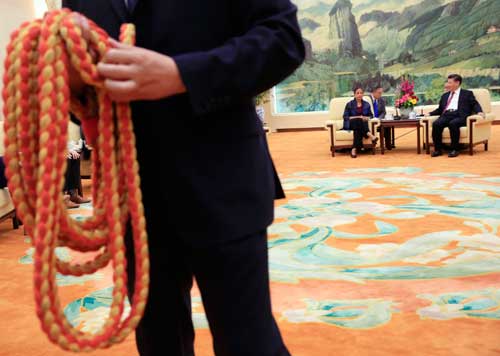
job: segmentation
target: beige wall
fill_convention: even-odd
[[[11,34],[22,22],[34,18],[34,0],[0,0],[0,64],[1,62],[0,71],[0,78],[3,78],[3,72],[6,48]],[[3,119],[3,110],[0,110],[0,119]],[[0,107],[3,107],[3,103],[0,96]]]

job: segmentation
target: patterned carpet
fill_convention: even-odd
[[[354,160],[342,154],[335,158],[328,156],[328,137],[325,131],[271,134],[270,145],[287,192],[287,200],[277,203],[275,224],[269,230],[269,248],[274,312],[292,354],[300,356],[351,355],[499,355],[500,349],[500,145],[493,141],[488,153],[477,147],[477,155],[450,159],[443,157],[436,159],[414,153],[414,135],[410,134],[397,141],[398,148],[381,156],[362,155]],[[40,331],[34,312],[31,284],[32,250],[27,239],[19,232],[12,232],[7,222],[0,225],[0,311],[3,321],[0,325],[0,355],[66,355],[50,345]],[[69,320],[83,330],[92,332],[98,328],[110,305],[110,269],[84,279],[59,276],[58,280]],[[198,290],[193,290],[197,355],[212,355],[209,333]],[[136,355],[132,337],[123,344],[95,355]],[[80,260],[82,256],[61,248],[57,253],[64,260]],[[77,219],[90,213],[91,206],[84,206],[74,214]],[[498,125],[493,132],[498,137],[500,129]]]

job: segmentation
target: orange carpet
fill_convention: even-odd
[[[489,152],[477,145],[475,157],[464,153],[459,158],[433,157],[416,153],[414,132],[396,140],[397,149],[382,155],[361,154],[354,160],[347,153],[330,158],[327,131],[270,134],[269,138],[271,150],[287,191],[287,199],[277,203],[275,224],[270,228],[269,247],[274,312],[291,353],[298,356],[353,355],[500,355],[500,180],[500,126],[495,126]],[[50,344],[40,330],[34,310],[31,282],[32,266],[30,245],[20,231],[13,231],[8,221],[0,226],[0,356],[68,355]],[[83,330],[95,331],[107,310],[111,286],[109,269],[85,279],[58,277],[63,300],[69,320]],[[198,291],[193,292],[197,355],[212,355],[211,342]],[[137,355],[132,337],[110,350],[96,352],[91,355]],[[65,249],[58,251],[60,257],[69,260],[81,257]],[[89,214],[91,206],[84,206],[76,212],[77,217]],[[398,136],[409,131],[397,131]]]

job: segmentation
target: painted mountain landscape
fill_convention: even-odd
[[[276,89],[277,112],[297,112],[327,110],[329,100],[333,97],[349,95],[355,82],[367,88],[379,83],[383,85],[388,95],[387,100],[391,102],[391,94],[402,75],[411,74],[416,82],[416,91],[424,103],[435,103],[442,93],[445,76],[451,72],[458,72],[464,76],[464,86],[469,88],[482,87],[489,88],[494,96],[493,100],[500,100],[500,0],[293,0],[299,9],[299,18],[307,53],[306,63]]]

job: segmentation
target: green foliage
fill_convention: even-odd
[[[471,58],[482,57],[486,60],[489,56],[486,55],[495,55],[492,57],[497,59],[493,61],[488,61],[480,64],[479,68],[500,68],[500,44],[492,42],[488,42],[483,45],[471,45],[468,49],[463,48],[452,53],[454,54],[446,53],[448,54],[443,53],[441,57],[434,62],[434,67],[436,68],[445,67]]]
[[[362,77],[357,81],[357,84],[362,87],[365,91],[369,92],[373,90],[377,86],[381,86],[385,92],[393,92],[395,87],[396,87],[400,81],[389,75],[379,73],[381,72],[377,72],[373,75],[370,75]]]
[[[500,12],[500,1],[496,0],[487,0],[477,5],[477,0],[461,0],[459,3],[459,13],[455,16],[438,17],[442,14],[440,8],[432,11],[432,17],[430,13],[425,17],[416,21],[417,25],[409,37],[408,40],[407,48],[414,50],[416,54],[424,55],[430,50],[441,49],[448,46],[452,43],[466,39],[474,40],[486,34],[488,27],[499,23],[498,16]],[[460,50],[460,46],[456,50]]]
[[[312,83],[304,83],[303,87],[291,89],[282,89],[278,86],[277,93],[278,100],[277,101],[278,106],[276,111],[280,112],[296,112],[319,111],[327,110],[329,102],[332,96],[331,93],[332,88],[330,82],[314,82]],[[280,98],[280,94],[284,94],[284,98]]]
[[[500,68],[500,55],[494,54],[489,55],[483,55],[479,57],[472,58],[460,64],[461,68],[474,70],[475,69],[483,69]]]
[[[424,103],[425,104],[430,104],[439,102],[440,99],[444,92],[444,84],[446,80],[444,77],[439,76],[431,81],[430,85],[425,92],[425,95],[426,99]]]
[[[370,59],[368,54],[364,55],[368,58],[353,58],[341,57],[335,64],[333,69],[337,72],[355,72],[359,74],[366,74],[374,72],[378,69],[374,54]]]
[[[445,83],[445,78],[442,76],[438,74],[424,74],[426,75],[421,75],[414,78],[415,82],[415,92],[424,92],[428,91],[431,87],[436,86],[434,85],[439,86],[438,83],[440,83],[440,88],[443,89],[444,81]]]
[[[407,28],[414,27],[419,24],[423,22],[429,21],[429,17],[433,17],[434,12],[441,7],[442,1],[440,0],[425,0],[417,4],[404,8],[401,15],[393,17],[388,23],[389,26],[397,30],[403,30]]]
[[[332,66],[324,64],[313,62],[305,62],[302,66],[297,69],[290,77],[283,81],[283,84],[305,81],[315,81],[319,79],[328,79],[332,72]]]
[[[463,86],[471,88],[483,88],[493,86],[499,86],[500,84],[500,76],[496,79],[493,78],[488,76],[476,76],[474,77],[470,77],[464,78]]]
[[[332,49],[329,49],[315,54],[315,61],[320,64],[328,65],[333,66],[337,61],[339,57],[336,51],[330,50]]]

